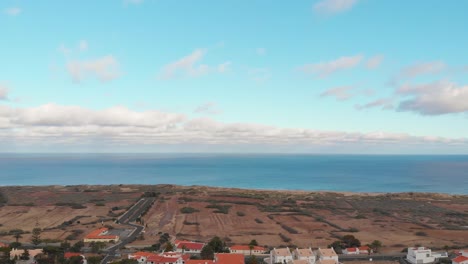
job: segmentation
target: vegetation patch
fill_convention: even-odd
[[[198,227],[199,223],[197,222],[184,221],[183,224],[186,225],[197,225]]]
[[[231,206],[229,205],[224,205],[210,204],[212,205],[207,205],[206,208],[212,208],[217,209],[212,212],[214,213],[219,213],[228,214],[229,212],[229,210]]]
[[[184,207],[180,209],[180,212],[184,214],[191,214],[197,212],[199,212],[199,210],[192,207]]]

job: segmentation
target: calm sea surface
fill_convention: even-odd
[[[0,154],[0,185],[62,185],[85,184],[153,184],[167,183],[185,185],[200,185],[265,189],[309,190],[324,190],[366,192],[435,192],[461,194],[468,194],[468,156],[406,156],[326,155],[250,155],[166,154]]]

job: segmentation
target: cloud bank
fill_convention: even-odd
[[[444,146],[468,146],[468,138],[453,139],[434,137],[419,137],[401,133],[387,133],[383,132],[363,133],[353,133],[296,128],[285,128],[267,125],[248,123],[224,123],[208,118],[190,118],[184,114],[155,111],[133,111],[125,107],[119,106],[101,110],[94,110],[76,106],[65,106],[53,104],[47,104],[42,106],[27,108],[16,108],[0,105],[0,144],[60,144],[68,146],[74,146],[91,142],[99,142],[99,144],[141,146],[178,144],[214,146],[258,146],[258,151],[262,152],[265,145],[269,148],[293,149],[297,146],[306,147],[331,147],[340,148],[347,144],[378,146],[384,144],[411,145],[422,146],[426,144],[440,144]]]

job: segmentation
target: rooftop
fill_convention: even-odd
[[[85,239],[117,239],[118,237],[119,236],[113,235],[106,235],[104,234],[108,232],[108,228],[104,228],[104,227],[92,231],[92,232],[85,236]]]
[[[216,263],[219,264],[244,264],[245,262],[245,258],[243,254],[229,253],[219,253],[215,255]]]
[[[291,256],[291,252],[290,252],[289,248],[280,248],[276,249],[275,247],[274,251],[276,256]]]
[[[300,256],[307,257],[314,256],[314,255],[311,249],[309,248],[305,248],[303,249],[296,249],[296,250]]]
[[[459,263],[460,262],[467,261],[468,259],[468,257],[464,256],[459,256],[455,258],[451,261]]]
[[[323,248],[325,249],[319,248],[319,251],[322,256],[330,257],[337,256],[337,255],[333,248]]]

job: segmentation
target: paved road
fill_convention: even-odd
[[[135,240],[138,236],[142,232],[144,228],[143,226],[132,223],[154,202],[155,198],[150,197],[146,197],[141,199],[136,203],[126,212],[122,216],[117,219],[118,223],[132,227],[133,231],[128,236],[123,238],[116,244],[104,250],[107,254],[100,263],[105,264],[110,261],[116,257],[116,251],[127,244]]]

